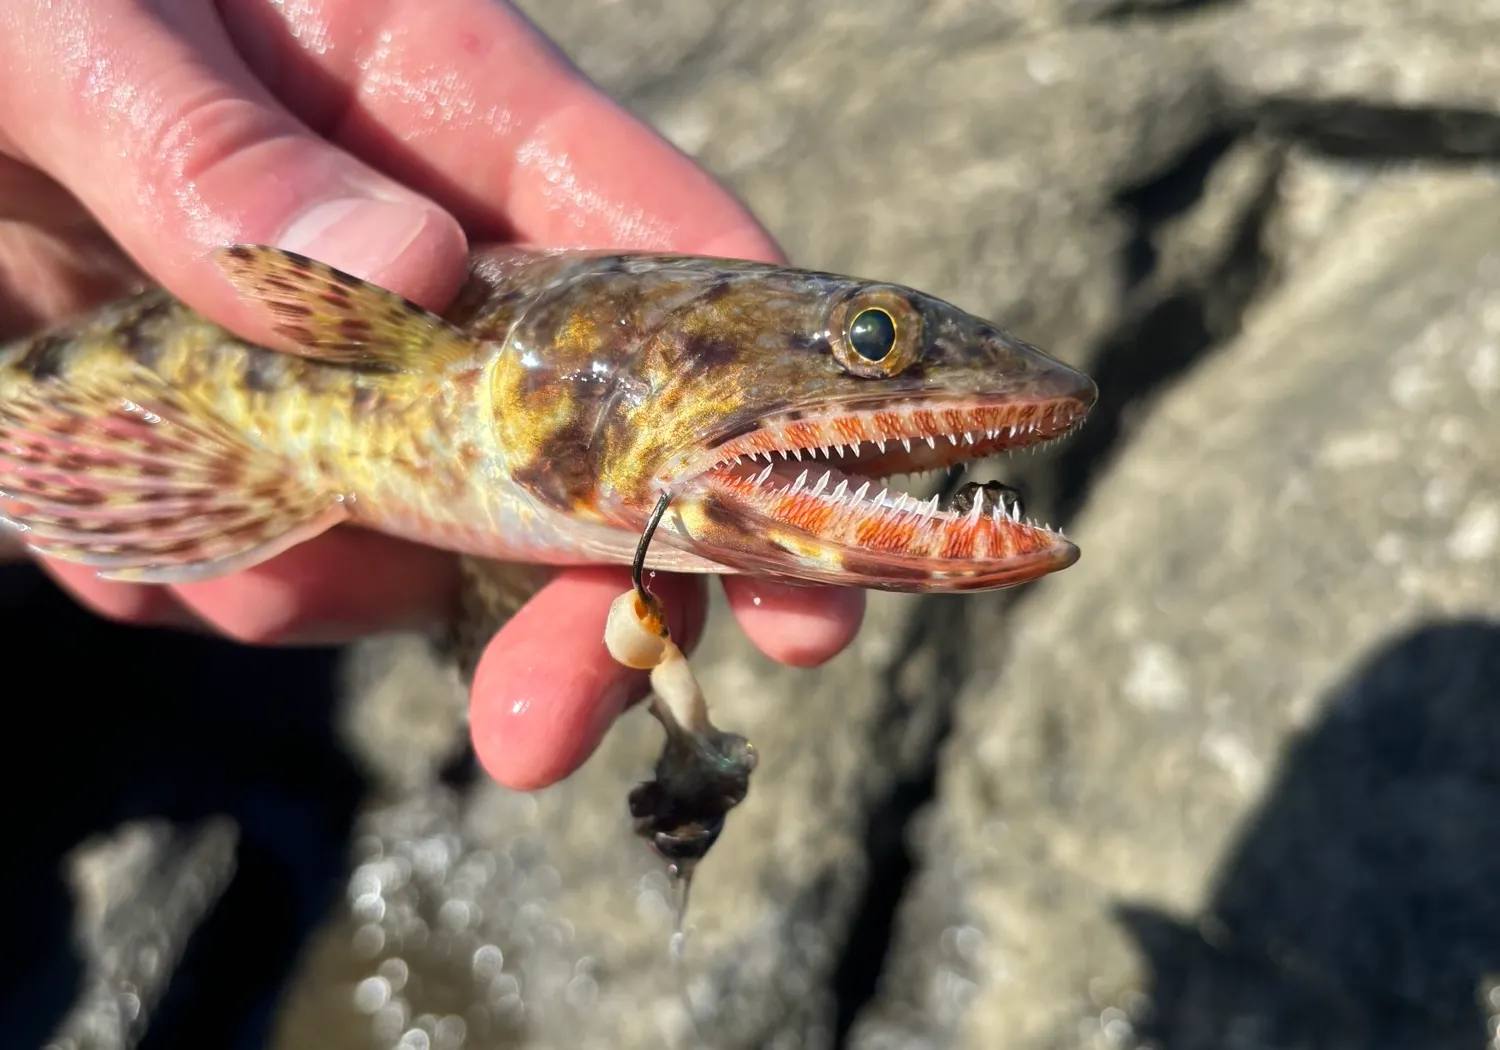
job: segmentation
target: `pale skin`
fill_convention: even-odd
[[[249,339],[266,339],[208,258],[213,246],[238,241],[291,247],[440,310],[460,285],[468,241],[514,240],[535,245],[628,247],[779,261],[781,252],[743,206],[708,174],[599,92],[513,6],[493,0],[85,0],[64,5],[10,0],[0,4],[0,341],[124,291],[142,274]],[[437,623],[454,610],[458,573],[452,556],[357,529],[339,529],[250,571],[202,584],[163,588],[104,582],[80,567],[49,563],[44,568],[81,602],[111,620],[213,631],[253,644],[336,642],[381,630]],[[602,642],[609,604],[629,586],[628,570],[599,568],[561,571],[490,643],[478,668],[470,704],[475,750],[489,774],[510,787],[536,789],[569,775],[591,752],[620,712],[647,691],[646,674],[614,662]],[[848,645],[864,612],[862,593],[729,577],[722,583],[739,626],[770,657],[795,666],[818,665]],[[701,633],[707,586],[700,578],[653,579],[681,644]]]

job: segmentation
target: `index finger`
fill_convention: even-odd
[[[512,5],[491,0],[390,0],[373,13],[367,0],[331,0],[286,6],[265,0],[222,0],[221,12],[252,68],[306,121],[355,154],[378,160],[381,168],[447,207],[477,239],[505,237],[533,244],[668,250],[780,260],[781,252],[748,210],[712,176],[598,89]]]

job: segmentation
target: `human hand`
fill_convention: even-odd
[[[208,258],[213,247],[230,242],[268,243],[302,252],[440,310],[464,279],[467,230],[478,239],[560,246],[607,245],[769,259],[780,253],[750,215],[711,177],[598,92],[514,8],[497,0],[85,0],[64,5],[10,0],[0,6],[0,337],[9,337],[125,289],[142,272],[203,313],[253,339],[267,336]],[[162,588],[104,582],[82,567],[49,562],[46,569],[84,603],[105,616],[132,623],[208,627],[249,643],[333,642],[380,630],[428,624],[452,614],[459,579],[453,556],[365,531],[342,527],[243,573],[199,584]],[[509,786],[535,789],[569,774],[588,756],[619,712],[646,691],[645,677],[614,664],[601,642],[608,603],[629,585],[625,570],[589,569],[560,572],[491,642],[480,664],[471,701],[474,745],[488,772]],[[798,666],[816,665],[848,644],[863,614],[861,593],[727,578],[725,592],[744,633],[770,657]],[[702,579],[658,578],[679,639],[693,640],[701,630],[707,592]]]

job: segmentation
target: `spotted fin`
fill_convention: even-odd
[[[216,250],[216,259],[245,300],[269,313],[273,329],[292,344],[293,353],[324,362],[392,372],[432,372],[471,355],[465,335],[444,319],[391,292],[303,256],[275,248],[252,245],[234,245]]]
[[[341,497],[296,481],[282,461],[259,450],[150,372],[135,370],[98,376],[58,377],[0,400],[0,522],[17,529],[35,553],[92,567],[104,578],[151,583],[182,583],[224,575],[254,565],[333,526],[348,515]]]

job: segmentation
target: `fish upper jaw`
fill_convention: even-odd
[[[900,392],[790,406],[715,438],[657,478],[660,488],[674,493],[673,542],[740,571],[770,572],[807,581],[906,591],[963,591],[1013,586],[1070,566],[1080,551],[1058,532],[1025,517],[1019,504],[975,500],[963,511],[944,507],[939,496],[923,502],[889,487],[888,477],[959,465],[1010,450],[1040,448],[1064,438],[1083,424],[1098,395],[1092,380],[1071,368],[1049,360],[1048,368],[1012,385],[995,380],[989,393]]]

